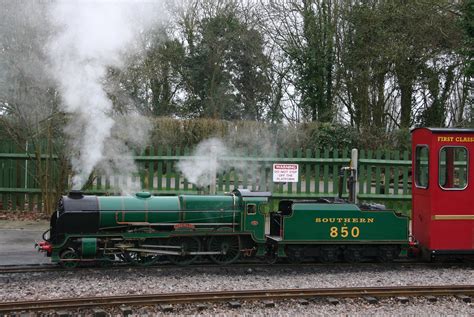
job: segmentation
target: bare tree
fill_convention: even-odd
[[[42,205],[45,211],[49,212],[53,210],[59,195],[63,192],[67,185],[68,161],[63,155],[61,138],[64,116],[58,109],[59,97],[47,72],[47,60],[43,51],[43,46],[51,32],[47,19],[47,4],[39,2],[21,1],[16,2],[2,1],[2,8],[0,12],[1,36],[0,64],[2,68],[0,72],[0,124],[8,134],[11,140],[15,142],[19,151],[27,149],[33,168],[29,171],[34,171],[31,175],[41,190]]]

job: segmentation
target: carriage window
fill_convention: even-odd
[[[256,211],[257,209],[255,204],[248,204],[247,207],[247,213],[248,215],[252,215],[256,214]]]
[[[440,150],[439,159],[439,184],[441,188],[446,189],[456,189],[461,190],[467,187],[468,175],[468,153],[466,148],[462,147],[444,147]]]
[[[415,183],[416,187],[423,188],[428,188],[428,183],[429,177],[428,179],[429,165],[429,151],[428,146],[417,146],[415,156]]]

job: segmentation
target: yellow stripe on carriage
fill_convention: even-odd
[[[474,220],[474,215],[433,215],[432,218],[432,220]]]

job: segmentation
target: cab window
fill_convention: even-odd
[[[250,215],[255,215],[257,210],[257,206],[254,204],[248,204],[247,207],[247,214]]]
[[[468,152],[465,147],[451,146],[442,147],[439,154],[439,184],[441,188],[452,190],[461,190],[466,188],[468,184]]]
[[[419,188],[427,188],[429,183],[429,149],[427,145],[416,146],[415,159],[415,186]]]

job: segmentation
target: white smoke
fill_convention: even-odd
[[[111,131],[111,136],[105,143],[104,148],[105,158],[98,163],[95,170],[102,175],[108,175],[116,187],[120,188],[122,194],[131,194],[135,193],[141,189],[140,179],[137,174],[137,167],[133,158],[134,153],[130,146],[138,148],[142,148],[147,145],[149,140],[148,135],[152,127],[151,123],[147,118],[134,114],[124,116],[119,116],[115,117],[115,124]]]
[[[156,3],[148,1],[68,1],[64,0],[53,3],[51,14],[51,22],[58,30],[47,45],[47,50],[51,63],[51,71],[59,86],[65,111],[71,114],[71,123],[65,128],[72,141],[72,167],[75,174],[73,178],[73,188],[80,188],[100,162],[103,169],[107,170],[106,163],[112,157],[127,155],[128,151],[123,141],[111,139],[114,126],[116,122],[112,114],[112,103],[104,89],[104,78],[109,66],[122,67],[124,52],[132,47],[133,40],[159,19],[163,18]],[[147,125],[135,126],[135,134],[142,127]],[[134,161],[120,158],[121,163]]]
[[[182,160],[178,162],[177,167],[190,182],[200,187],[211,185],[213,176],[217,173],[224,171],[228,167],[225,161],[219,160],[218,157],[228,155],[229,151],[221,139],[212,138],[200,142],[192,154],[192,159],[188,160]]]
[[[251,131],[237,135],[231,131],[224,139],[212,138],[203,141],[199,143],[191,155],[192,159],[183,159],[178,162],[177,167],[188,181],[200,187],[210,186],[216,174],[233,171],[238,175],[247,174],[247,176],[255,181],[258,178],[259,164],[255,161],[240,160],[239,158],[248,156],[248,150],[251,149],[252,153],[262,157],[271,157],[276,155],[277,148],[275,140],[273,140],[269,131],[265,129],[261,129],[258,133]]]

